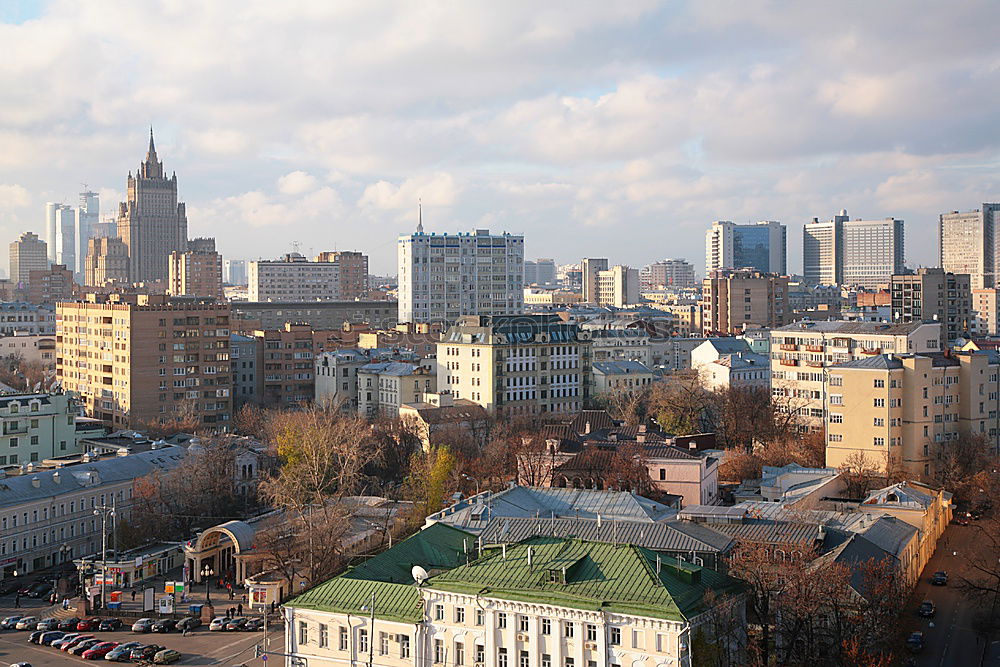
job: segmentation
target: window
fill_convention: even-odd
[[[541,659],[541,663],[540,667],[551,667],[551,658],[550,654],[542,654]]]
[[[530,667],[530,662],[529,655],[528,651],[521,650],[519,654],[519,667]]]
[[[346,627],[342,626],[339,629],[339,650],[344,651],[348,650],[348,631]]]
[[[830,375],[830,386],[842,386],[843,382],[843,377],[838,375]]]
[[[593,624],[586,624],[586,640],[589,642],[593,642],[597,640],[597,626]]]
[[[883,398],[874,398],[873,401],[873,407],[877,408],[881,408],[885,407],[885,399]]]
[[[367,629],[359,629],[358,651],[361,653],[367,653],[369,649],[369,638]]]
[[[885,423],[883,418],[879,417],[875,417],[873,421],[873,426],[878,427],[883,427]]]
[[[843,405],[843,395],[831,394],[830,397],[830,405]]]
[[[569,638],[574,638],[574,624],[571,622],[564,622],[564,637]]]
[[[308,644],[308,626],[306,622],[299,621],[299,644]]]
[[[611,627],[609,633],[609,641],[611,645],[621,645],[621,629],[617,627]]]
[[[497,617],[497,627],[500,629],[507,629],[507,616],[506,612],[498,612]]]
[[[638,630],[632,630],[632,647],[635,649],[644,649],[644,641],[645,635],[644,631]]]
[[[484,625],[485,621],[485,612],[481,609],[477,608],[475,612],[475,623],[478,627]],[[477,662],[481,662],[478,659]]]
[[[830,422],[837,424],[843,423],[843,414],[831,413],[830,416]]]
[[[574,658],[570,657],[565,657],[564,667],[574,667],[575,663]]]
[[[541,635],[551,635],[551,619],[547,618],[541,618]]]
[[[498,667],[508,667],[508,663],[507,648],[498,648],[498,658],[497,663]]]
[[[465,661],[464,643],[460,642],[455,642],[454,665],[464,665]]]
[[[466,619],[464,607],[456,607],[454,611],[455,623],[460,624],[464,624]]]
[[[445,663],[445,656],[444,643],[442,639],[434,639],[434,663]]]
[[[379,637],[380,642],[379,651],[380,655],[388,655],[389,651],[389,637],[388,633],[380,632]]]
[[[520,615],[517,617],[518,621],[518,632],[528,632],[529,628],[529,620],[527,616]]]
[[[328,648],[328,626],[325,624],[319,624],[319,648]]]
[[[875,379],[874,382],[874,388],[883,388],[885,387],[885,383],[884,379]]]
[[[884,446],[885,444],[885,438],[881,437],[874,437],[873,442],[874,446]]]
[[[399,635],[400,647],[400,658],[410,658],[410,637],[407,635]]]
[[[480,663],[485,662],[485,647],[480,644],[475,644],[475,662]]]
[[[434,608],[434,616],[435,620],[440,621],[444,620],[444,605],[436,604]]]

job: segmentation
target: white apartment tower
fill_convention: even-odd
[[[483,228],[472,233],[445,234],[425,233],[420,224],[416,232],[398,237],[398,322],[452,322],[465,315],[514,315],[523,313],[524,240],[522,235],[501,234],[495,236]]]
[[[715,221],[706,235],[706,276],[714,270],[751,268],[764,273],[774,273],[787,276],[787,231],[785,225],[775,221],[761,221],[751,224],[736,224],[730,221]]]
[[[995,232],[1000,215],[1000,203],[983,203],[980,209],[966,212],[953,211],[939,216],[939,265],[944,271],[958,274],[965,273],[970,275],[972,290],[996,287],[996,270],[1000,248]]]
[[[850,220],[845,208],[831,220],[821,221],[814,219],[803,227],[803,274],[807,283],[822,285],[848,285],[873,289],[890,283],[893,275],[902,273],[904,269],[904,221],[892,217],[879,220]]]

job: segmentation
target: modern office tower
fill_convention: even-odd
[[[315,261],[310,261],[299,253],[290,253],[277,260],[262,260],[249,262],[248,279],[248,299],[253,302],[294,302],[354,300],[364,294],[367,284],[368,257],[358,252],[328,252],[319,254]]]
[[[178,190],[176,174],[166,178],[162,163],[157,158],[151,129],[148,151],[145,159],[140,165],[134,178],[130,171],[127,181],[127,201],[119,204],[118,235],[129,248],[130,264],[130,278],[134,282],[166,281],[168,277],[168,262],[171,251],[187,251],[187,223],[185,205],[177,201]]]
[[[803,226],[803,275],[805,283],[809,285],[839,285],[843,279],[843,223],[850,219],[845,208],[831,220],[821,221],[816,218]]]
[[[232,371],[229,360],[230,334],[230,305],[224,302],[186,298],[171,298],[161,295],[114,295],[109,296],[89,295],[86,301],[60,303],[57,307],[57,350],[56,373],[64,389],[80,394],[89,415],[107,422],[114,428],[141,428],[145,425],[175,420],[196,420],[207,431],[226,431],[230,429]]]
[[[223,264],[224,282],[228,285],[240,286],[248,284],[247,265],[246,260],[224,260]]]
[[[787,231],[785,225],[774,221],[761,221],[751,224],[736,224],[730,221],[715,221],[706,235],[706,276],[712,271],[720,269],[740,269],[749,268],[764,273],[774,273],[780,275],[787,275]]]
[[[970,274],[973,290],[997,286],[996,276],[998,252],[1000,248],[996,234],[997,223],[1000,218],[1000,203],[983,203],[980,209],[964,212],[953,211],[939,216],[939,263],[942,269],[949,272]]]
[[[608,270],[609,266],[609,262],[607,258],[584,258],[581,263],[582,289],[582,299],[584,303],[597,303],[598,293],[598,276],[600,272]]]
[[[461,318],[445,332],[437,346],[438,375],[437,382],[438,391],[449,391],[454,398],[474,401],[490,412],[509,416],[572,413],[580,410],[590,395],[591,362],[590,335],[576,324],[563,322],[557,315],[520,315],[515,317],[503,316],[469,316]]]
[[[85,263],[89,240],[95,236],[95,226],[99,224],[100,216],[99,194],[94,192],[86,191],[79,194],[79,203],[76,213],[75,227],[76,247],[76,257],[77,263],[76,267],[68,267],[78,274],[85,274]]]
[[[643,289],[652,290],[666,288],[688,288],[697,286],[693,266],[684,259],[665,259],[649,265],[642,269],[640,273],[640,283]]]
[[[705,335],[716,336],[737,335],[749,328],[772,328],[784,325],[790,314],[788,306],[788,276],[747,270],[713,270],[703,282],[703,328]]]
[[[893,218],[878,220],[850,220],[846,208],[831,220],[821,221],[814,219],[803,227],[803,273],[806,284],[855,286],[874,289],[888,284],[893,275],[902,273],[904,269],[904,221]]]
[[[556,281],[556,266],[553,259],[547,258],[540,258],[533,261],[524,261],[524,285],[554,285]]]
[[[889,284],[893,275],[902,273],[905,267],[904,258],[904,221],[893,218],[887,218],[880,220],[852,220],[843,222],[843,285],[875,289]]]
[[[966,433],[984,437],[996,448],[998,428],[998,398],[995,379],[1000,367],[995,355],[983,352],[876,354],[830,366],[827,371],[829,385],[824,393],[826,416],[826,466],[839,467],[862,454],[870,465],[885,473],[926,481],[936,474],[943,452]]]
[[[93,224],[91,236],[93,238],[101,238],[118,237],[118,231],[116,218],[108,217],[102,222],[97,222]]]
[[[868,359],[884,354],[913,354],[936,353],[941,351],[941,325],[937,323],[917,323],[888,324],[880,322],[816,321],[803,320],[770,331],[772,394],[782,407],[795,413],[805,426],[818,431],[824,423],[824,396],[835,392],[826,369],[835,364],[862,359]]]
[[[168,284],[168,293],[175,296],[189,296],[223,299],[222,258],[215,250],[190,250],[185,252],[173,251],[170,256]]]
[[[30,303],[51,305],[63,301],[74,299],[74,287],[73,272],[63,265],[54,264],[44,269],[30,271],[26,300]]]
[[[1000,334],[1000,313],[998,313],[998,292],[997,288],[972,289],[973,333],[982,336],[995,336]]]
[[[75,235],[75,214],[72,208],[64,204],[53,202],[46,203],[44,240],[47,244],[48,257],[49,263],[57,262],[61,239],[64,234],[64,224],[68,216],[74,216],[73,224],[74,230],[70,233]]]
[[[600,305],[622,308],[629,305],[633,305],[639,303],[639,270],[621,265],[616,265],[606,270],[597,272],[595,302]]]
[[[974,326],[974,316],[969,274],[947,273],[941,268],[920,268],[913,274],[893,275],[891,279],[891,316],[894,323],[919,322],[941,322],[942,350],[950,342],[961,336],[966,336]]]
[[[94,237],[89,240],[84,265],[84,284],[93,287],[100,287],[112,282],[124,284],[129,282],[129,263],[128,248],[120,238],[114,237]]]
[[[333,252],[322,252],[316,258],[315,262],[325,262],[334,263],[339,266],[339,294],[341,300],[351,300],[362,298],[368,290],[368,256],[360,252],[352,251],[335,251]]]
[[[31,271],[45,270],[49,264],[47,248],[47,244],[32,232],[23,232],[17,241],[11,243],[9,247],[9,257],[10,279],[18,289],[26,289],[28,285]]]
[[[401,235],[398,239],[398,322],[453,322],[463,315],[512,315],[523,313],[523,266],[524,238],[520,235],[503,234],[493,235],[484,228],[471,233],[445,234],[424,233],[421,229],[412,234]]]

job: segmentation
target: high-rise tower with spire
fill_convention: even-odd
[[[150,128],[149,146],[145,159],[139,166],[134,177],[130,171],[127,181],[127,201],[120,203],[117,223],[119,236],[128,247],[130,262],[130,279],[136,282],[143,281],[168,280],[170,252],[187,250],[187,225],[185,205],[178,202],[176,173],[167,178],[155,150],[152,128]]]

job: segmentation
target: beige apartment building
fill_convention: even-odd
[[[116,295],[88,295],[87,300],[58,304],[56,314],[56,373],[64,388],[79,394],[89,415],[107,422],[115,428],[140,428],[146,424],[166,422],[174,418],[195,417],[206,431],[227,431],[230,427],[232,407],[229,343],[230,307],[228,303],[153,295]]]
[[[973,324],[972,296],[969,274],[947,273],[939,268],[920,268],[913,274],[893,275],[891,285],[891,305],[892,321],[897,323],[920,322],[939,322],[942,326],[942,346],[969,332]]]
[[[9,244],[9,271],[10,279],[18,289],[26,289],[28,285],[31,271],[43,271],[49,266],[47,244],[32,232],[23,232],[17,240]]]
[[[621,308],[639,303],[639,273],[637,269],[622,265],[616,265],[606,270],[598,272],[596,279],[596,304]]]
[[[704,335],[737,335],[749,328],[768,328],[779,327],[787,323],[790,313],[788,302],[788,277],[776,274],[742,270],[715,270],[703,281],[702,322]]]
[[[863,456],[882,471],[924,480],[936,472],[935,466],[942,452],[964,434],[984,436],[996,447],[998,440],[998,410],[1000,406],[1000,358],[985,352],[961,352],[952,354],[878,354],[829,367],[829,390],[825,397],[827,434],[826,466],[839,467],[853,457]]]
[[[1000,334],[1000,321],[998,321],[998,292],[997,288],[972,289],[972,333],[977,335],[994,336]]]
[[[939,264],[945,271],[970,275],[973,290],[996,286],[996,268],[998,245],[996,235],[996,226],[1000,212],[1000,203],[983,203],[979,209],[965,212],[953,211],[939,216]]]
[[[403,404],[419,402],[424,394],[435,392],[437,381],[436,370],[429,364],[421,364],[398,361],[379,361],[367,364],[357,369],[358,414],[365,417],[372,418],[379,416],[393,418],[397,417]]]
[[[222,262],[221,255],[214,251],[198,251],[190,250],[185,252],[175,251],[170,254],[169,266],[168,292],[175,296],[188,296],[223,299]]]
[[[316,258],[316,262],[323,262],[336,263],[339,267],[339,292],[341,300],[351,300],[362,298],[368,290],[368,256],[360,252],[352,251],[336,251],[334,252],[322,252]]]
[[[796,412],[804,425],[812,429],[819,429],[824,422],[825,397],[828,392],[828,370],[830,366],[882,354],[919,354],[940,352],[940,323],[917,323],[895,324],[868,322],[824,321],[801,321],[772,330],[770,334],[772,395],[788,409]]]
[[[61,301],[71,300],[74,296],[75,284],[72,271],[62,264],[53,264],[50,268],[39,270],[32,270],[29,275],[29,280],[26,298],[29,303],[51,305]]]
[[[591,369],[590,333],[563,321],[557,315],[522,315],[518,316],[465,316],[447,330],[437,348],[438,372],[437,390],[450,392],[454,397],[472,400],[492,413],[512,415],[535,415],[571,413],[580,410],[590,395]]]
[[[110,283],[129,283],[129,261],[128,246],[118,237],[98,237],[89,240],[86,257],[84,263],[84,275],[85,285],[93,287],[100,287]]]

